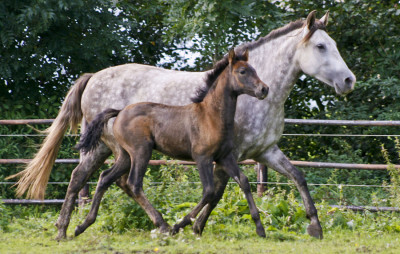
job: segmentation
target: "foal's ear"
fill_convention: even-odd
[[[326,12],[326,13],[320,20],[324,25],[325,27],[328,23],[329,15],[329,11]]]
[[[249,55],[249,51],[248,48],[246,48],[243,54],[243,61],[246,61],[247,63]]]
[[[234,48],[231,48],[229,52],[228,59],[230,64],[234,63],[236,55],[235,56],[235,52]]]
[[[306,21],[307,27],[310,30],[313,25],[314,25],[316,16],[316,11],[314,10],[311,12],[310,12],[308,16]]]

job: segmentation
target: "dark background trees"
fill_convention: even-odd
[[[400,14],[399,1],[298,1],[220,0],[181,1],[149,0],[130,1],[92,0],[40,0],[0,1],[0,118],[5,119],[28,118],[54,118],[67,91],[79,75],[86,72],[94,72],[110,66],[133,62],[197,71],[207,69],[231,47],[267,34],[272,30],[299,18],[305,18],[310,11],[317,10],[318,17],[330,10],[328,32],[337,43],[340,53],[357,77],[356,89],[346,97],[337,97],[333,89],[310,77],[299,79],[286,104],[286,118],[400,120],[399,88],[400,84]],[[381,144],[388,148],[393,162],[397,162],[393,141],[385,137],[346,138],[326,137],[289,137],[282,138],[280,145],[288,156],[292,159],[370,163],[383,163]],[[310,126],[286,126],[285,133],[397,134],[398,128],[354,128]],[[20,138],[0,137],[0,158],[31,158],[34,150],[29,145],[40,142],[40,138]],[[342,174],[342,181],[380,182],[388,176],[384,173],[355,172]],[[35,133],[30,127],[0,126],[1,133]],[[60,156],[70,157],[78,155],[71,148],[76,139],[72,137],[63,144],[65,151]],[[330,176],[330,170],[322,173],[308,173],[307,178],[317,181],[323,181]],[[69,179],[71,168],[63,167],[56,179]],[[14,171],[15,167],[0,167],[0,179]]]

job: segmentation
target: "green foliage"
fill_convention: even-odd
[[[220,59],[230,48],[240,44],[240,43],[252,40],[258,35],[260,30],[265,31],[269,31],[274,27],[282,23],[278,16],[281,11],[277,5],[264,1],[242,0],[229,1],[227,0],[217,1],[213,0],[191,1],[173,0],[175,1],[160,1],[168,5],[168,10],[165,16],[164,22],[167,28],[166,32],[164,36],[165,40],[188,46],[183,48],[193,52],[201,53],[201,57],[196,59],[194,69],[198,70],[210,67],[215,61]]]
[[[67,90],[78,75],[84,72],[94,72],[109,66],[130,62],[144,63],[154,65],[164,58],[172,58],[170,62],[163,64],[166,68],[175,63],[186,70],[203,70],[227,52],[229,48],[267,34],[272,30],[299,18],[305,18],[310,11],[316,9],[320,18],[328,9],[331,13],[327,32],[335,40],[343,58],[356,75],[358,80],[354,91],[346,97],[335,96],[333,89],[309,77],[302,77],[296,84],[285,106],[286,117],[293,118],[397,120],[400,116],[399,99],[399,46],[400,12],[398,1],[295,1],[291,0],[275,1],[221,0],[183,1],[179,0],[121,1],[42,0],[22,1],[1,1],[0,6],[0,39],[2,43],[0,50],[0,115],[2,119],[45,118],[55,117]],[[381,144],[386,148],[392,163],[399,163],[394,140],[380,137],[309,137],[287,136],[279,144],[290,159],[358,163],[382,163]],[[188,210],[200,197],[198,186],[187,181],[198,181],[197,173],[174,166],[170,167],[151,167],[147,177],[162,184],[149,186],[146,191],[169,221],[174,221]],[[390,193],[382,189],[341,188],[325,186],[310,188],[314,198],[320,202],[365,205],[373,202],[388,206],[391,201],[387,197]],[[350,184],[372,184],[381,185],[382,181],[393,182],[396,172],[353,171],[322,169],[305,171],[308,182],[315,183]],[[287,124],[285,133],[393,134],[399,130],[395,127],[382,128],[374,127],[293,126]],[[35,151],[33,147],[41,142],[42,137],[0,137],[0,158],[31,158]],[[217,210],[228,223],[249,220],[240,192],[237,188],[233,196],[223,196],[227,201]],[[51,175],[51,181],[68,181],[74,165],[56,165]],[[63,142],[59,158],[77,158],[78,154],[72,148],[78,138],[68,137]],[[36,134],[33,128],[26,126],[0,126],[0,134]],[[127,206],[118,216],[124,221],[118,231],[137,220],[126,215],[130,209],[141,215],[139,208]],[[48,186],[48,198],[62,198],[66,190],[65,186]],[[0,168],[0,181],[21,169],[14,165],[2,166]],[[179,50],[200,54],[192,66],[188,66],[188,59],[180,59]],[[6,198],[14,198],[13,191],[7,186],[1,185],[0,194]],[[270,180],[286,181],[280,175],[270,172]],[[124,194],[118,192],[109,199],[121,198],[121,203],[126,202]],[[293,218],[297,210],[289,208],[288,213],[281,216]],[[290,187],[281,187],[276,190],[292,193]],[[150,227],[147,220],[137,227]],[[254,171],[248,170],[246,174],[254,179]],[[33,126],[42,130],[46,126]],[[184,190],[187,197],[180,197]],[[97,180],[98,172],[91,180]],[[279,228],[283,228],[290,224],[282,224]],[[278,206],[272,201],[271,206]]]
[[[0,201],[0,230],[5,231],[8,229],[8,226],[10,222],[12,217],[12,213],[11,209],[7,208],[3,203],[3,202]]]
[[[388,152],[382,143],[382,152],[386,162],[388,165],[388,169],[390,177],[390,188],[389,186],[390,193],[390,197],[391,205],[396,207],[400,207],[400,169],[395,167],[391,162],[391,161],[388,154]],[[395,147],[398,153],[398,156],[400,156],[400,142],[398,138],[396,136],[395,141],[396,144]]]

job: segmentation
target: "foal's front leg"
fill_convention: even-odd
[[[251,191],[249,182],[247,177],[243,173],[240,169],[232,153],[231,154],[217,162],[217,165],[221,165],[221,167],[225,170],[227,174],[235,180],[243,191],[248,202],[249,207],[252,218],[256,225],[256,231],[259,236],[264,237],[266,236],[265,231],[260,219],[259,212],[255,204]]]
[[[205,205],[209,204],[212,199],[213,201],[214,193],[213,170],[213,161],[208,158],[202,158],[200,159],[196,159],[197,164],[200,177],[203,187],[203,195],[200,201],[189,214],[188,214],[178,223],[173,226],[171,233],[174,234],[178,233],[180,229],[185,227],[187,225],[191,224],[192,222]]]

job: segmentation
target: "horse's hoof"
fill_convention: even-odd
[[[56,238],[54,239],[57,241],[61,241],[66,239],[66,233],[64,232],[59,232]]]
[[[75,233],[74,231],[75,238],[76,237],[82,233],[83,233],[85,229],[81,226],[78,225],[75,229]]]
[[[312,222],[307,228],[307,233],[311,236],[318,239],[323,239],[323,233],[322,228],[319,222],[315,223]]]

